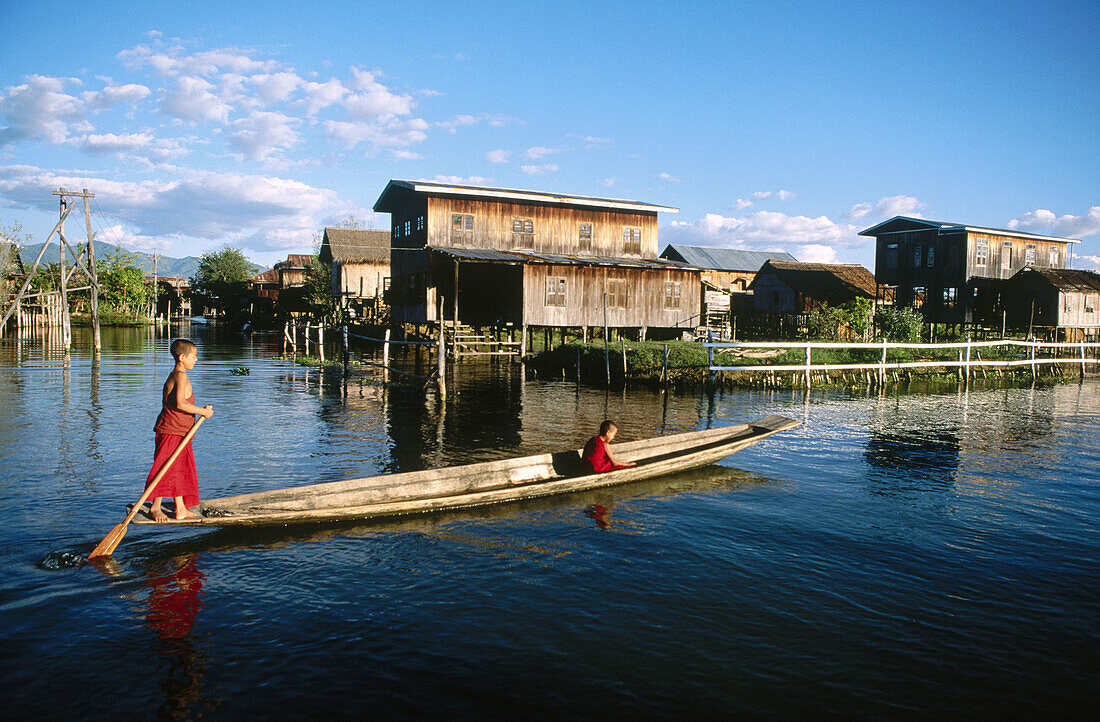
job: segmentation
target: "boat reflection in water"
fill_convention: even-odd
[[[627,509],[631,503],[649,499],[658,500],[688,493],[730,492],[777,483],[773,479],[751,472],[713,464],[691,470],[616,486],[551,496],[530,498],[490,505],[367,520],[275,526],[220,528],[183,540],[156,545],[167,554],[176,555],[233,551],[260,548],[278,548],[301,542],[315,542],[333,538],[409,532],[428,534],[446,534],[449,526],[462,523],[504,521],[539,514],[574,514],[592,519],[598,528],[621,533],[639,533],[637,524],[610,523],[612,509]],[[597,507],[601,509],[596,515],[590,512]]]

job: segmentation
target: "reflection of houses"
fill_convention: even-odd
[[[868,269],[856,264],[830,264],[808,263],[768,260],[763,264],[752,283],[751,287],[754,293],[754,307],[757,312],[787,314],[808,312],[824,304],[834,306],[859,297],[874,299],[876,295],[875,278]]]
[[[444,319],[471,325],[505,324],[582,329],[603,326],[637,329],[642,336],[649,330],[693,326],[698,323],[700,286],[698,269],[657,258],[657,213],[676,209],[641,202],[527,191],[391,180],[374,206],[374,211],[391,213],[391,315],[397,323],[437,322],[441,303]]]
[[[1004,311],[1008,326],[1032,329],[1036,327],[1061,328],[1066,339],[1077,340],[1096,335],[1100,328],[1100,273],[1084,270],[1028,267],[1021,270],[1004,282]]]
[[[319,255],[321,262],[331,263],[333,296],[339,298],[342,306],[366,306],[373,308],[379,304],[388,285],[390,273],[390,232],[382,230],[371,230],[325,227]]]
[[[1024,267],[1061,269],[1066,267],[1072,244],[1079,240],[1044,236],[1010,230],[987,228],[898,216],[860,232],[864,236],[874,236],[877,243],[875,273],[882,298],[895,293],[897,305],[919,307],[928,322],[955,323],[1000,320],[1002,309],[997,302],[1001,284],[995,281],[1008,279]]]

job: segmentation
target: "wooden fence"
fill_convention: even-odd
[[[893,343],[884,341],[877,343],[806,342],[801,343],[779,342],[712,342],[704,343],[708,353],[708,370],[712,380],[715,372],[743,372],[771,374],[790,371],[801,379],[800,385],[811,386],[815,372],[850,371],[868,374],[869,379],[884,385],[888,372],[909,369],[943,368],[956,369],[961,380],[968,380],[972,369],[1030,367],[1033,378],[1037,376],[1039,367],[1046,365],[1072,364],[1080,366],[1081,376],[1085,374],[1087,366],[1100,364],[1100,360],[1097,356],[1100,343],[1066,343],[1010,340],[1006,339],[991,341],[972,341],[953,343]],[[804,349],[804,364],[719,365],[715,363],[715,352],[722,349]],[[873,349],[881,352],[878,363],[812,363],[812,349],[828,349],[853,350]],[[888,356],[891,349],[935,351],[957,349],[957,358],[914,360],[890,360]],[[1016,347],[1022,349],[1023,358],[1009,359],[981,359],[981,350],[997,347]],[[1077,352],[1071,356],[1062,352],[1069,348]],[[1086,355],[1086,349],[1093,351],[1093,357]],[[1041,355],[1045,350],[1049,355]]]

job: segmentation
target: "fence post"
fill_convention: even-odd
[[[708,374],[707,378],[711,388],[713,388],[714,382],[714,371],[712,370],[714,365],[714,350],[713,346],[707,346],[708,362]],[[710,340],[708,337],[708,343]]]
[[[1086,365],[1085,358],[1085,344],[1083,340],[1080,343],[1081,375],[1081,379],[1083,380],[1085,376]]]
[[[971,339],[968,335],[967,340],[966,350],[966,354],[965,379],[968,383],[970,374],[971,346]]]
[[[667,344],[663,344],[663,358],[662,375],[661,379],[663,385],[667,386],[668,382],[668,370],[669,348]],[[1082,362],[1082,369],[1084,365]],[[1083,352],[1083,346],[1082,348],[1082,354]]]
[[[318,324],[318,340],[319,356],[322,367],[325,362],[324,345],[324,323],[322,322]]]
[[[624,379],[624,385],[625,387],[628,369],[627,366],[627,362],[625,346],[625,339],[620,336],[621,348],[622,360]]]
[[[1035,380],[1037,376],[1036,363],[1036,342],[1031,340],[1030,345],[1030,349],[1031,369],[1032,379]]]
[[[440,400],[445,402],[447,396],[445,374],[446,376],[446,349],[442,319],[440,318],[437,361],[437,383]],[[442,300],[440,310],[442,313]]]
[[[812,354],[811,345],[807,341],[805,355],[805,370],[804,374],[805,380],[805,384],[807,389],[811,388],[812,382],[811,370]]]

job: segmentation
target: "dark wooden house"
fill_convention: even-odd
[[[1045,236],[1016,231],[898,216],[865,230],[859,234],[876,238],[875,278],[879,287],[879,298],[895,296],[897,305],[919,308],[927,321],[937,323],[967,323],[1000,320],[1003,282],[1025,267],[1061,269],[1068,266],[1072,245],[1080,240]]]
[[[687,265],[657,258],[657,214],[677,209],[633,201],[529,191],[455,185],[422,181],[391,180],[373,207],[375,211],[391,213],[391,316],[398,323],[435,323],[442,319],[472,326],[504,325],[585,329],[603,326],[636,330],[643,336],[649,330],[687,328],[699,324],[700,291],[699,270]]]
[[[390,232],[385,230],[356,229],[332,227],[325,227],[319,254],[320,261],[331,264],[333,295],[339,299],[342,308],[355,307],[371,311],[377,309],[390,283]]]
[[[859,297],[874,299],[876,294],[875,278],[869,270],[857,264],[831,264],[807,263],[767,260],[756,275],[751,287],[754,293],[754,309],[760,313],[791,314],[806,313],[823,304],[834,306]]]
[[[289,254],[286,261],[276,263],[273,270],[278,273],[280,289],[296,288],[305,284],[306,270],[312,265],[313,257],[308,254]]]
[[[1019,271],[1004,283],[1004,298],[1006,323],[1010,327],[1035,331],[1039,329],[1052,331],[1068,341],[1095,337],[1100,331],[1100,273],[1086,270],[1039,268],[1028,267]]]

